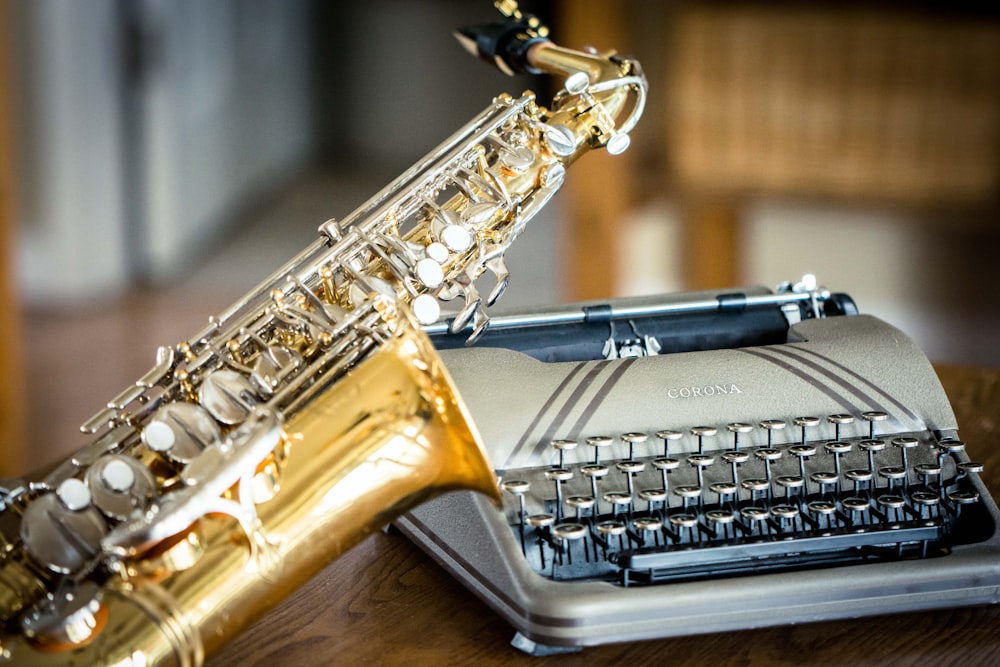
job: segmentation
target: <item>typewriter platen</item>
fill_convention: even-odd
[[[981,466],[967,458],[950,405],[927,359],[903,333],[873,317],[858,314],[849,297],[820,290],[809,276],[800,284],[732,293],[706,292],[582,304],[499,318],[475,348],[460,349],[460,338],[440,330],[431,332],[482,434],[506,497],[502,512],[471,493],[453,493],[423,505],[397,521],[398,527],[516,628],[514,646],[538,654],[598,644],[950,606],[995,603],[1000,599],[1000,543],[997,508],[978,476]]]

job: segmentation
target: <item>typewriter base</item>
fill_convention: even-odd
[[[952,554],[939,558],[882,563],[627,588],[604,582],[570,583],[548,580],[529,569],[523,559],[509,557],[520,549],[501,515],[486,501],[468,492],[456,492],[431,501],[396,521],[397,527],[516,629],[514,646],[534,655],[547,655],[560,649],[613,643],[926,610],[937,608],[1000,603],[1000,541],[995,537],[985,542],[957,547]],[[483,540],[460,539],[459,534],[475,534]]]

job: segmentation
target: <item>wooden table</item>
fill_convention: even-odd
[[[595,647],[575,653],[543,658],[529,657],[508,646],[514,631],[400,534],[376,534],[330,566],[303,589],[265,617],[209,663],[211,667],[345,664],[406,665],[557,665],[602,664],[636,665],[653,664],[722,666],[727,665],[1000,665],[1000,606],[941,610]],[[987,465],[983,477],[996,499],[1000,494],[1000,370],[940,368],[939,373],[957,415],[970,457]]]

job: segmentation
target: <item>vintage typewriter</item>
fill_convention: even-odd
[[[850,297],[821,289],[808,277],[772,290],[692,293],[588,303],[498,317],[476,346],[462,349],[464,337],[441,326],[430,330],[482,433],[505,496],[502,512],[472,492],[452,493],[417,508],[397,521],[398,527],[515,628],[514,646],[537,655],[604,643],[992,602],[1000,599],[1000,543],[997,508],[978,476],[982,466],[968,459],[948,400],[925,356],[903,333],[874,317],[858,314]]]

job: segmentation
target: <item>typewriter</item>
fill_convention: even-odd
[[[810,275],[794,284],[729,292],[702,292],[585,303],[499,316],[474,348],[444,327],[429,329],[481,432],[505,498],[502,511],[474,493],[456,492],[431,501],[397,520],[397,527],[514,627],[513,646],[538,656],[599,644],[999,601],[1000,543],[997,506],[977,475],[983,467],[967,457],[948,401],[926,357],[903,333],[878,319],[859,313],[850,297],[820,289]]]

